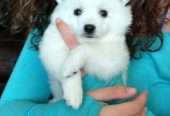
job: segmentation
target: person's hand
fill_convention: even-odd
[[[57,23],[56,21],[57,27],[60,33],[63,38],[63,39],[68,47],[71,49],[75,48],[76,47],[78,43],[75,36],[74,35],[70,30],[67,24],[62,21],[63,20],[57,19]]]
[[[146,93],[142,93],[142,94],[138,96],[138,97],[131,101],[124,103],[116,105],[108,105],[104,106],[101,112],[100,111],[100,116],[145,116],[145,106],[147,95]],[[132,96],[134,96],[136,93],[135,89],[131,88],[124,89],[126,88],[119,86],[115,87],[111,87],[100,89],[93,91],[89,92],[89,94],[97,100],[103,101],[107,101],[115,99],[126,98]]]
[[[124,103],[117,105],[107,105],[104,107],[103,108],[100,113],[100,116],[145,116],[145,109],[144,109],[146,101],[147,96],[146,93],[143,93],[140,95],[135,99],[129,102]],[[97,100],[102,101],[107,101],[115,99],[128,98],[126,97],[134,96],[136,93],[135,89],[131,88],[124,89],[126,88],[119,86],[117,87],[111,87],[100,89],[93,91],[89,92],[89,95],[93,97]],[[66,44],[70,49],[72,49],[76,47],[78,43],[76,40],[76,38],[70,30],[67,24],[66,24],[61,20],[58,19],[57,22],[57,27],[60,32],[62,37]]]

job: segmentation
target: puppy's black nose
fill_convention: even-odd
[[[84,27],[84,31],[88,34],[93,34],[95,31],[96,27],[94,25],[90,24],[86,24]]]

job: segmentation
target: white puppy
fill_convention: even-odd
[[[49,74],[49,80],[52,92],[54,97],[52,101],[54,102],[63,98],[67,101],[66,102],[74,108],[78,108],[82,102],[82,98],[83,94],[82,89],[81,74],[80,69],[84,69],[85,73],[96,75],[99,79],[106,80],[110,80],[116,75],[120,73],[126,72],[127,66],[128,66],[129,56],[128,49],[125,40],[125,34],[128,30],[128,28],[132,21],[132,15],[130,6],[125,5],[129,0],[108,0],[110,1],[102,0],[58,0],[59,5],[55,8],[52,14],[51,18],[51,22],[46,30],[40,43],[40,56]],[[56,19],[58,18],[62,19],[66,23],[67,23],[76,37],[79,44],[76,48],[70,50],[63,40],[59,32],[56,27]]]

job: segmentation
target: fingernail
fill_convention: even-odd
[[[127,91],[128,95],[134,95],[136,93],[136,89],[134,88],[128,88]]]
[[[61,23],[61,19],[57,18],[56,21],[57,25],[59,23]]]

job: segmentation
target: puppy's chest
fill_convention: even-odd
[[[89,57],[87,60],[86,64],[85,65],[85,71],[89,73],[98,74],[98,73],[102,75],[112,75],[112,74],[121,72],[125,67],[127,67],[129,60],[129,54],[127,50],[128,49],[123,49],[120,47],[121,48],[106,50],[100,50],[95,53],[94,53],[90,56]],[[103,74],[100,73],[104,72],[103,73]],[[109,74],[106,74],[107,73]]]
[[[105,67],[106,68],[109,66],[107,65],[111,65],[114,59],[110,59],[112,58],[109,56],[105,56],[101,54],[100,55],[98,54],[99,55],[94,54],[92,57],[91,55],[87,61],[86,60],[85,68],[87,72],[90,71],[96,70],[97,72],[97,70],[100,71]]]

